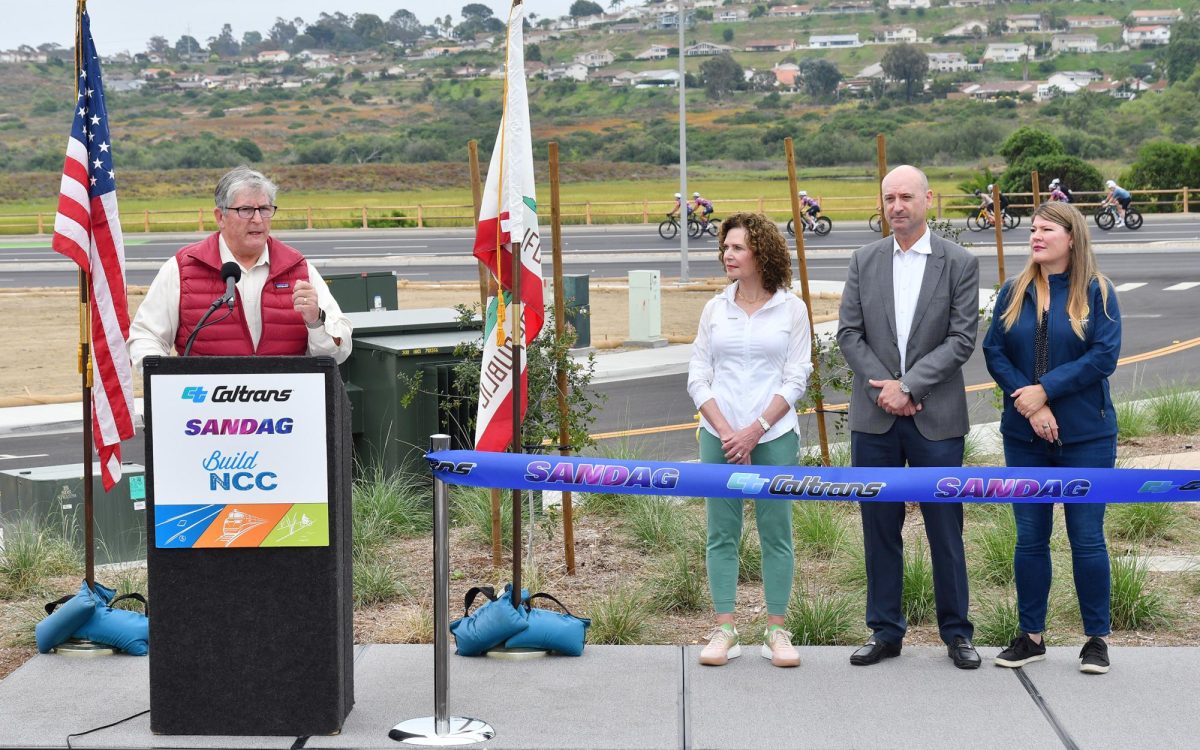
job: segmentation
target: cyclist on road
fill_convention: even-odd
[[[1057,201],[1071,203],[1071,195],[1069,190],[1065,184],[1063,184],[1059,178],[1054,178],[1049,184],[1050,191],[1049,198],[1050,201]]]
[[[979,211],[984,212],[989,221],[994,224],[995,220],[993,209],[993,202],[992,193],[993,185],[988,185],[986,192],[979,189],[974,189],[974,195],[980,199]]]
[[[820,207],[817,201],[808,195],[807,191],[801,189],[798,194],[802,208],[802,213],[806,224],[810,230],[815,226],[815,221],[817,216],[820,212]]]
[[[674,204],[672,208],[666,216],[671,217],[678,218],[681,209],[682,201],[681,193],[677,192],[674,195]],[[690,215],[691,211],[690,205],[688,209]]]
[[[708,224],[708,217],[713,213],[714,207],[712,202],[706,199],[702,198],[699,192],[693,192],[694,205],[694,209],[698,216],[702,229],[706,229]]]
[[[1101,204],[1103,206],[1107,206],[1116,205],[1119,216],[1114,226],[1120,227],[1124,225],[1125,214],[1132,199],[1131,193],[1127,190],[1118,185],[1115,181],[1110,179],[1106,181],[1107,194]]]

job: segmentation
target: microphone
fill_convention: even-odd
[[[215,304],[228,303],[231,310],[233,306],[236,297],[235,290],[235,285],[239,281],[242,274],[242,269],[238,263],[231,261],[222,265],[221,270],[221,275],[226,284],[225,294]]]
[[[242,269],[238,263],[231,261],[223,264],[220,270],[222,278],[226,283],[225,292],[214,301],[202,317],[187,339],[182,356],[186,357],[190,355],[191,348],[199,332],[208,325],[216,323],[223,320],[231,314],[234,307],[236,297],[235,286],[242,274]],[[209,318],[222,304],[227,304],[229,309],[224,316],[210,323]]]

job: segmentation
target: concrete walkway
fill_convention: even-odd
[[[1200,732],[1194,689],[1200,669],[1200,648],[1111,648],[1112,672],[1099,677],[1079,673],[1076,648],[1050,648],[1047,660],[1013,671],[989,663],[998,649],[982,648],[985,664],[977,671],[958,671],[937,647],[906,648],[901,657],[864,669],[848,665],[849,647],[802,648],[800,669],[775,669],[752,648],[722,669],[697,666],[698,646],[589,646],[581,658],[555,657],[517,662],[450,656],[449,714],[477,718],[492,724],[497,736],[481,748],[671,748],[922,749],[1195,748]],[[115,722],[148,709],[148,658],[121,656],[88,658],[37,656],[0,683],[0,747],[67,748],[67,736]],[[396,748],[386,733],[395,723],[432,714],[432,646],[362,645],[355,652],[355,706],[339,735],[314,737],[163,736],[150,734],[148,714],[71,740],[71,747],[93,748]]]

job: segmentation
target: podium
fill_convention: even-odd
[[[155,734],[324,736],[339,731],[354,702],[351,543],[351,447],[349,403],[334,359],[327,357],[151,357],[144,362],[148,585],[150,605],[150,728]]]

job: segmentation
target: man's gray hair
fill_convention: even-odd
[[[228,172],[218,181],[215,191],[215,204],[217,208],[224,209],[229,208],[231,203],[239,192],[246,189],[260,190],[266,193],[271,204],[275,203],[277,188],[275,184],[260,172],[251,169],[245,165],[241,165]]]

